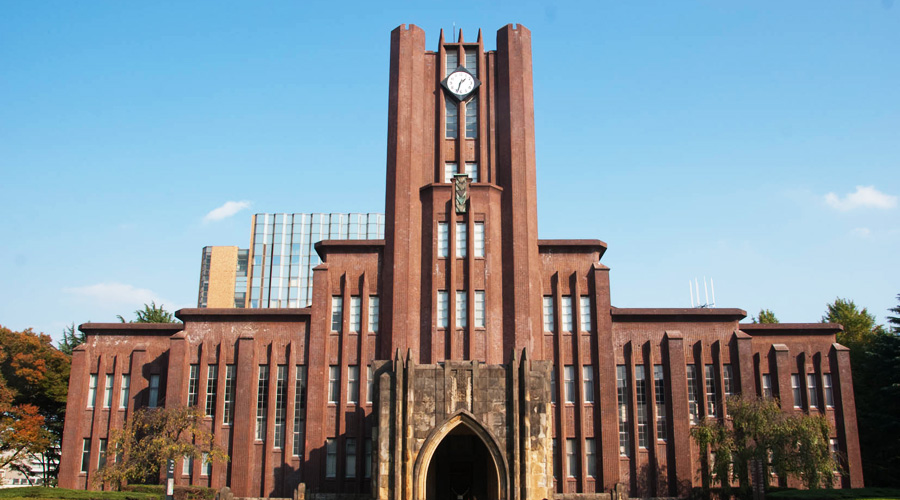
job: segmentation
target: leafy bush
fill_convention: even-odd
[[[23,499],[52,499],[75,500],[159,500],[163,495],[155,493],[143,492],[90,491],[42,487],[23,487],[19,488],[12,488],[0,489],[0,499],[8,500]]]
[[[213,500],[217,492],[217,489],[199,486],[184,486],[176,485],[174,489],[174,500]],[[149,493],[161,497],[165,497],[165,485],[128,485],[123,487],[123,491],[132,492]]]

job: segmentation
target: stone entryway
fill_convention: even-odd
[[[498,472],[493,459],[481,438],[465,425],[458,425],[440,442],[431,459],[428,469],[426,483],[426,500],[499,500]]]

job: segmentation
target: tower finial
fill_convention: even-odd
[[[483,41],[482,36],[482,31],[480,27],[478,30],[477,39],[477,43],[482,44]]]
[[[463,31],[460,27],[459,32],[459,36],[457,41],[458,43],[462,43],[464,42]]]
[[[444,33],[443,29],[440,30],[439,39],[439,45],[442,46],[444,42]]]

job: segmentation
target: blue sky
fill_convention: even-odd
[[[248,245],[252,212],[383,211],[385,164],[389,33],[396,25],[413,22],[426,30],[428,49],[435,49],[440,29],[462,28],[468,40],[482,27],[488,49],[494,49],[496,29],[510,22],[522,23],[532,31],[537,148],[539,231],[542,238],[600,238],[610,245],[603,262],[612,267],[612,304],[623,307],[690,307],[689,279],[713,278],[719,307],[771,308],[782,321],[819,321],[827,303],[843,296],[869,308],[882,323],[900,288],[900,3],[892,0],[751,1],[439,2],[0,2],[0,265],[0,324],[15,329],[31,327],[58,337],[66,323],[115,320],[154,299],[170,310],[196,305],[201,250],[204,245]],[[238,211],[214,221],[206,215],[229,201]]]

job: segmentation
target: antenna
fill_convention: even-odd
[[[693,280],[689,279],[689,294],[692,308],[712,308],[716,307],[715,302],[715,293],[713,280],[711,277],[708,284],[706,277],[703,278],[704,286],[704,293],[705,301],[701,301],[700,294],[699,280],[695,277]],[[710,300],[710,295],[712,295],[712,300]]]
[[[694,306],[693,293],[693,284],[690,279],[689,282],[689,293],[691,304],[691,308],[695,307]]]
[[[705,294],[706,304],[709,304],[709,297],[707,285],[705,275],[704,277],[704,290]]]
[[[456,33],[455,22],[453,22],[452,35],[452,42],[455,43],[456,43]]]

